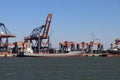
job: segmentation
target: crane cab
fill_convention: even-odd
[[[32,47],[32,43],[29,42],[25,42],[23,45],[23,51],[26,53],[33,53]]]

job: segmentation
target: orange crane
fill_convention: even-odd
[[[52,14],[48,14],[47,19],[46,17],[46,22],[44,26],[45,26],[41,37],[44,38],[48,38],[48,33],[49,31],[52,18]]]
[[[32,44],[33,46],[33,51],[35,52],[39,52],[44,51],[45,52],[49,52],[50,43],[49,42],[49,34],[48,36],[49,31],[52,18],[52,14],[48,14],[48,16],[47,16],[45,24],[37,28],[33,29],[33,30],[29,36],[25,37],[25,42],[29,40]]]

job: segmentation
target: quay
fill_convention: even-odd
[[[0,51],[0,58],[5,57],[17,57],[17,54],[13,54],[4,52],[1,53]]]

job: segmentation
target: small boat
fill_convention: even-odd
[[[108,48],[108,53],[110,53],[106,56],[109,57],[120,57],[120,38],[116,38],[118,39],[115,39],[114,43],[111,44],[111,48],[109,50]]]
[[[108,53],[107,57],[120,57],[120,49],[116,48],[112,48],[114,49],[109,49],[108,51],[109,55]]]

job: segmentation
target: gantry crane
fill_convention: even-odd
[[[28,42],[32,43],[32,44],[33,48],[32,46],[34,52],[42,52],[40,51],[45,52],[49,52],[50,43],[49,42],[49,34],[48,36],[49,31],[52,18],[52,14],[48,14],[48,16],[47,16],[45,24],[37,28],[33,29],[33,30],[29,36],[25,37],[25,42],[26,42],[30,41]]]
[[[16,36],[12,34],[11,34],[8,29],[7,29],[3,23],[0,23],[0,52],[7,52],[8,50],[8,38],[11,38]]]
[[[92,51],[95,52],[99,52],[103,50],[103,44],[99,42],[93,42],[93,41],[88,43],[84,42],[78,43],[76,43],[72,41],[68,42],[70,41],[63,41],[65,42],[61,42],[59,43],[60,47],[60,51],[63,52],[75,51],[79,51],[92,52]],[[116,40],[120,42],[120,39],[118,39]]]

